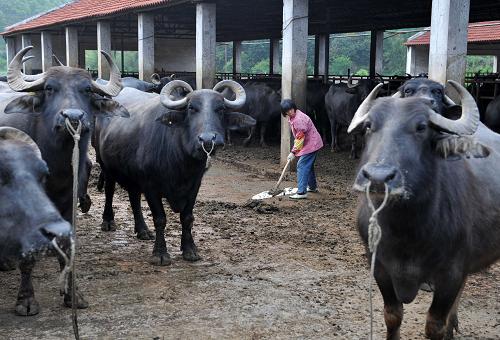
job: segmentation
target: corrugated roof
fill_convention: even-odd
[[[490,21],[486,22],[481,22],[473,23],[469,24],[468,29],[468,43],[481,42],[493,42],[497,41],[500,42],[500,21]],[[422,34],[416,35],[411,38],[404,44],[409,46],[418,45],[428,45],[430,42],[430,31],[426,31]]]
[[[156,6],[172,0],[77,0],[62,6],[58,7],[36,16],[22,21],[6,28],[2,35],[9,35],[15,33],[48,27],[53,25],[68,24],[75,21],[83,20],[111,15],[126,11]]]

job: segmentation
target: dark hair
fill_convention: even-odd
[[[290,99],[284,99],[281,103],[281,112],[283,117],[286,117],[286,113],[291,109],[297,110],[297,107],[294,101]]]

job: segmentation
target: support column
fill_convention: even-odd
[[[405,71],[407,74],[416,75],[415,72],[415,47],[413,46],[407,46],[406,65],[406,69]]]
[[[384,31],[380,31],[373,30],[371,33],[370,61],[370,77],[375,77],[375,73],[382,74],[383,68],[383,47]]]
[[[240,41],[233,41],[233,50],[232,54],[233,62],[233,78],[236,73],[241,73],[242,69],[241,55],[242,53],[242,42]]]
[[[108,80],[110,72],[108,63],[105,58],[99,51],[104,51],[111,55],[111,35],[110,26],[109,22],[103,21],[97,21],[97,48],[98,70],[98,76],[99,78]]]
[[[79,43],[79,45],[78,50],[79,48],[78,57],[78,64],[80,68],[85,69],[86,69],[85,58],[85,49],[83,48],[81,43]]]
[[[429,78],[442,84],[446,84],[446,80],[454,80],[462,84],[464,83],[466,66],[467,42],[467,35],[470,4],[470,0],[432,0],[432,7],[431,30],[430,42],[429,63]]]
[[[146,81],[150,80],[151,76],[154,72],[154,43],[155,39],[154,22],[154,15],[149,13],[140,13],[138,16],[138,47],[139,75],[139,79]]]
[[[73,67],[82,67],[79,62],[79,50],[78,35],[78,31],[76,27],[66,27],[65,30],[66,55],[66,66]]]
[[[500,56],[496,55],[498,56],[493,56],[493,65],[492,72],[495,73],[499,72],[499,62]]]
[[[278,71],[280,67],[280,57],[279,59],[280,53],[280,40],[278,39],[271,39],[270,42],[270,58],[269,62],[270,68],[269,74],[276,74]]]
[[[316,41],[318,45],[318,51],[317,55],[318,61],[317,63],[318,67],[317,71],[317,75],[322,76],[326,84],[328,80],[329,68],[329,34],[322,34],[318,35]]]
[[[306,69],[307,55],[308,23],[308,0],[284,0],[283,13],[283,46],[282,69],[282,99],[290,99],[294,100],[300,110],[304,111],[306,107],[306,99],[307,77]],[[281,142],[280,159],[282,164],[286,163],[287,157],[290,151],[292,141],[290,128],[286,118],[281,118]]]
[[[214,85],[216,70],[216,3],[203,3],[196,3],[196,81],[197,89],[207,88],[211,89]]]
[[[42,31],[41,34],[41,52],[42,68],[42,72],[46,72],[51,66],[52,68],[52,57],[53,53],[52,42],[51,34],[50,33],[46,31]]]
[[[25,47],[32,46],[32,42],[31,35],[29,34],[22,34],[22,48],[24,49]],[[32,70],[33,69],[32,65],[33,65],[32,61],[27,61],[29,62],[23,63],[23,72],[30,75],[33,73]],[[32,50],[25,56],[29,56],[33,55],[33,48]]]
[[[15,45],[16,41],[15,37],[7,37],[5,38],[6,44],[7,64],[8,66],[16,54],[16,47]]]

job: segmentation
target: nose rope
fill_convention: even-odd
[[[71,257],[69,263],[69,270],[67,266],[62,271],[71,273],[71,275],[66,275],[66,280],[65,289],[68,285],[69,278],[71,281],[71,290],[72,312],[72,320],[74,335],[76,340],[79,340],[79,333],[76,307],[76,274],[75,272],[76,246],[77,208],[78,182],[79,158],[80,153],[79,148],[79,144],[82,127],[81,121],[78,121],[78,125],[76,129],[72,125],[70,120],[66,117],[65,122],[66,128],[74,140],[74,146],[72,156],[73,180],[72,215],[72,226],[73,231],[71,239]]]
[[[207,151],[205,147],[203,142],[200,142],[203,150],[206,153],[207,157],[205,168],[206,170],[210,168],[212,162],[212,158],[211,155],[215,147],[215,142],[216,141],[212,140],[212,143],[210,151]]]
[[[59,282],[62,292],[68,293],[69,274],[73,266],[75,250],[75,245],[74,240],[71,236],[70,240],[71,246],[71,253],[69,259],[66,254],[60,247],[57,242],[56,238],[53,238],[51,242],[54,248],[63,259],[64,259],[65,265],[64,269],[61,272],[59,278]]]
[[[366,190],[366,196],[368,203],[370,210],[371,208],[372,214],[369,219],[368,232],[368,246],[371,253],[371,265],[370,270],[369,289],[370,311],[370,340],[374,339],[373,338],[373,311],[372,290],[375,266],[376,256],[377,252],[377,248],[382,236],[382,231],[379,223],[378,222],[377,215],[383,210],[387,203],[389,196],[389,189],[387,183],[384,183],[385,189],[385,194],[384,199],[381,205],[376,209],[370,196],[371,181],[369,181]]]

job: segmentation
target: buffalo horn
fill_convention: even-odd
[[[153,73],[150,78],[152,83],[156,85],[159,85],[161,83],[159,74],[157,73]]]
[[[166,108],[174,110],[179,109],[186,107],[188,100],[187,96],[181,99],[177,100],[172,100],[171,98],[172,92],[176,89],[180,87],[185,89],[188,93],[194,92],[192,88],[189,84],[184,81],[180,80],[173,80],[164,86],[160,93],[160,101]]]
[[[106,59],[110,67],[110,78],[109,82],[105,85],[98,84],[97,82],[93,81],[92,82],[93,87],[94,91],[102,95],[109,96],[113,97],[118,95],[122,89],[121,74],[117,66],[109,54],[103,51],[100,51]]]
[[[457,120],[448,119],[438,114],[432,110],[429,111],[430,117],[430,121],[436,126],[445,131],[459,135],[472,135],[477,129],[479,122],[479,111],[475,101],[471,94],[462,86],[458,83],[449,79],[448,83],[457,91],[460,96],[462,109],[462,116]]]
[[[42,159],[40,150],[37,145],[30,136],[22,131],[15,128],[9,127],[0,127],[0,140],[12,140],[19,141],[25,143],[30,146],[37,156]]]
[[[7,73],[7,81],[11,89],[15,91],[22,92],[28,92],[37,91],[43,89],[45,81],[45,74],[43,73],[32,78],[29,77],[23,74],[22,69],[23,59],[24,55],[30,51],[34,46],[27,46],[17,53],[9,65]],[[25,60],[29,60],[29,58]]]
[[[58,58],[54,53],[52,56],[52,57],[55,62],[57,65],[58,66],[65,66]]]
[[[373,102],[377,97],[377,96],[383,84],[381,83],[376,86],[361,104],[357,110],[348,128],[348,133],[352,132],[353,130],[365,120],[368,112],[372,106]]]
[[[348,88],[354,88],[358,86],[359,84],[359,83],[355,85],[353,85],[352,80],[352,76],[349,76],[347,84]]]
[[[244,88],[238,83],[232,80],[222,80],[214,86],[213,90],[219,92],[225,88],[228,88],[233,91],[235,95],[235,99],[231,100],[224,98],[225,105],[229,108],[236,109],[244,105],[246,101],[246,94]]]

